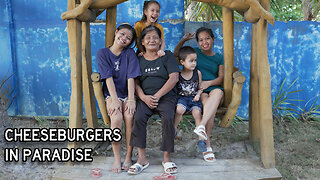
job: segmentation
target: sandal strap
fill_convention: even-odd
[[[131,166],[130,166],[129,170],[135,169],[138,173],[143,167],[141,164],[137,163],[136,163],[134,164]]]

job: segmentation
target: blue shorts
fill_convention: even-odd
[[[198,101],[192,101],[194,97],[180,96],[179,100],[178,101],[177,106],[179,105],[184,107],[186,109],[186,113],[190,112],[191,111],[195,108],[200,109],[198,110],[202,111],[202,104],[200,100]]]

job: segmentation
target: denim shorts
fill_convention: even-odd
[[[200,109],[198,110],[202,111],[202,104],[200,100],[198,101],[192,101],[194,97],[182,96],[180,96],[178,101],[177,106],[179,105],[184,107],[186,109],[186,113],[190,112],[191,111],[195,108]]]

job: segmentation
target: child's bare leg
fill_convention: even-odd
[[[121,142],[112,142],[112,148],[114,156],[114,161],[113,165],[111,169],[112,172],[119,173],[121,170],[121,157],[120,153],[121,147]],[[110,116],[111,124],[111,129],[117,128],[122,129],[123,116],[121,112],[118,111],[117,113],[112,113],[114,114]],[[110,97],[107,101],[107,109],[109,103],[110,105],[111,99]]]
[[[175,116],[175,120],[174,125],[176,132],[177,130],[177,128],[179,124],[182,120],[183,118],[183,114],[184,114],[186,110],[183,106],[179,105],[177,105]]]
[[[259,17],[265,19],[272,25],[273,25],[275,20],[274,21],[274,16],[269,12],[262,7],[260,3],[256,0],[245,0],[245,1],[250,7],[244,14],[246,20],[247,18],[250,22],[250,19],[252,19],[252,21],[259,19]]]
[[[201,121],[201,115],[202,117],[201,112],[201,110],[197,108],[195,108],[191,111],[192,113],[192,115],[195,120],[196,126],[197,128],[199,126]],[[199,140],[203,140],[203,138],[199,137]]]
[[[126,156],[123,164],[122,169],[126,170],[130,169],[129,168],[132,164],[132,154],[133,148],[134,147],[130,146],[130,140],[133,124],[133,114],[129,114],[129,112],[127,111],[125,111],[124,114],[125,129],[126,147]]]

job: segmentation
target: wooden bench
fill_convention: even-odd
[[[223,106],[218,109],[216,115],[222,118],[219,124],[222,127],[229,127],[231,124],[236,114],[239,104],[240,106],[241,99],[241,95],[243,83],[245,80],[245,78],[241,72],[236,68],[234,68],[233,78],[234,84],[233,82],[232,96],[230,104],[226,107]],[[100,74],[95,72],[96,73],[92,73],[91,78],[93,82],[93,85],[94,93],[96,97],[101,114],[105,124],[108,126],[110,125],[110,120],[107,114],[106,103],[105,105],[104,95],[102,89],[102,84]]]

